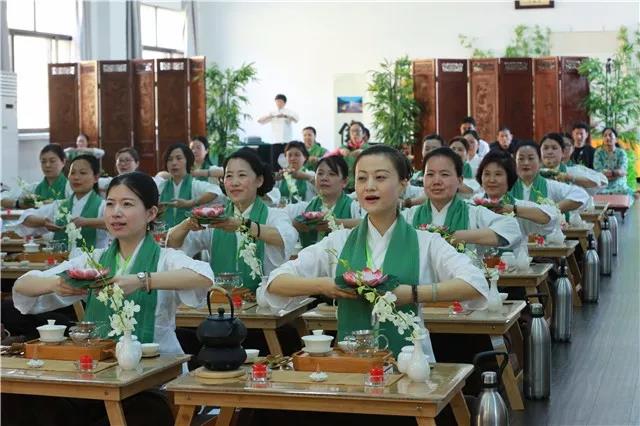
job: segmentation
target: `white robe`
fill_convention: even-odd
[[[175,319],[177,306],[182,303],[197,308],[205,306],[208,287],[199,289],[175,290],[158,290],[154,336],[154,342],[159,344],[160,353],[179,354],[184,354],[175,333]],[[55,293],[32,297],[18,293],[13,287],[13,299],[15,307],[23,314],[36,314],[50,311],[71,305],[80,300],[86,300],[85,296],[60,296]],[[213,274],[208,263],[195,260],[176,250],[162,247],[157,268],[157,272],[173,271],[183,269],[189,269],[209,279],[213,285]],[[31,271],[22,276],[52,277],[71,268],[87,268],[87,255],[83,254],[46,271]],[[94,253],[94,259],[98,260],[104,249],[96,249]],[[136,249],[129,265],[134,263],[134,259],[141,246],[141,242]]]
[[[268,213],[266,225],[275,227],[284,241],[284,247],[279,247],[265,243],[263,270],[263,275],[266,276],[273,270],[289,259],[294,251],[295,245],[298,239],[298,233],[292,225],[290,220],[286,214],[282,209],[272,208],[268,208]],[[189,232],[183,243],[181,250],[185,252],[188,256],[193,256],[203,250],[210,251],[214,232],[214,228],[206,228],[205,230]],[[248,218],[253,204],[242,213],[243,218]],[[210,253],[211,259],[215,258],[215,253]],[[236,237],[239,241],[240,234],[236,231]],[[236,214],[239,213],[236,207]],[[228,249],[233,250],[230,246]]]
[[[65,200],[57,200],[53,202],[36,209],[29,209],[23,212],[19,218],[12,227],[12,230],[21,236],[44,236],[48,239],[53,237],[53,233],[44,227],[34,228],[26,226],[23,223],[28,216],[38,216],[47,218],[54,222],[60,203]],[[87,193],[86,195],[79,199],[74,195],[73,205],[70,213],[72,218],[80,217],[83,209],[91,193]],[[110,240],[110,236],[105,229],[96,229],[96,248],[103,248],[109,245]],[[102,218],[104,215],[105,201],[101,200],[97,218]]]
[[[508,242],[505,248],[512,248],[519,245],[522,238],[519,226],[517,222],[514,218],[497,214],[490,210],[484,207],[469,204],[469,222],[468,229],[471,230],[489,228]],[[432,205],[432,225],[439,226],[443,226],[445,221],[448,210],[453,200],[447,203],[440,212]],[[413,224],[413,219],[417,211],[420,206],[415,206],[402,212],[407,222]]]
[[[26,190],[31,193],[34,193],[36,188],[42,181],[26,184],[25,190],[19,186],[17,185],[8,191],[0,193],[0,199],[5,199],[16,200],[22,198]],[[73,195],[73,191],[68,180],[67,181],[65,187],[65,193],[64,197],[67,199]]]
[[[205,181],[201,181],[194,178],[192,182],[191,199],[196,200],[206,193],[211,193],[216,195],[216,198],[210,203],[208,205],[224,204],[225,198],[219,186]],[[159,193],[162,194],[165,186],[170,180],[173,187],[173,198],[175,199],[179,198],[180,189],[185,179],[181,180],[180,184],[175,184],[172,179],[168,180],[159,178],[154,180],[158,188]]]
[[[287,214],[291,221],[295,220],[295,218],[302,214],[307,208],[311,201],[305,201],[293,204],[289,204],[282,209],[287,213]],[[359,203],[354,199],[350,206],[350,210],[351,218],[356,219],[361,219],[366,215],[366,211],[360,207]],[[331,209],[333,211],[335,208],[335,204]]]
[[[304,201],[309,201],[317,195],[315,185],[314,186],[315,178],[315,172],[310,170],[305,170],[304,173],[313,175],[314,179],[306,181],[306,190],[305,194],[297,194],[296,196],[299,201],[297,202]],[[283,178],[276,181],[274,188],[277,188],[280,195],[279,202],[283,198],[281,194],[280,187],[281,183],[285,182]],[[287,199],[287,205],[288,203],[288,197],[284,197]],[[266,194],[271,196],[271,193]]]
[[[574,201],[579,203],[582,205],[576,210],[580,211],[588,207],[590,196],[583,188],[575,185],[571,185],[549,179],[546,179],[547,185],[547,198],[553,201],[557,204],[561,201],[566,200]],[[531,186],[528,186],[522,181],[523,191],[523,200],[529,200],[530,198]]]
[[[417,231],[419,255],[419,283],[425,285],[458,278],[472,286],[482,295],[476,299],[463,302],[471,309],[484,309],[487,305],[489,288],[482,271],[475,267],[468,256],[456,252],[454,248],[438,235],[424,231]],[[258,299],[260,303],[267,303],[272,309],[280,310],[307,297],[284,297],[269,292],[269,284],[280,275],[287,274],[307,278],[326,277],[335,279],[337,262],[331,252],[341,253],[352,230],[341,230],[333,232],[319,242],[300,251],[297,259],[287,262],[272,272],[266,284],[258,288]],[[384,235],[380,235],[376,228],[369,221],[368,228],[367,244],[371,251],[373,268],[381,269],[396,222],[390,227]],[[429,340],[426,353],[435,361]]]

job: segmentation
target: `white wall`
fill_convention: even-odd
[[[295,130],[296,135],[306,124],[317,127],[319,140],[328,146],[332,146],[336,130],[334,79],[340,74],[363,74],[374,68],[385,58],[391,59],[407,54],[411,59],[468,57],[470,53],[459,45],[458,33],[478,38],[478,47],[503,52],[511,37],[514,27],[519,24],[549,26],[553,32],[560,49],[552,54],[587,54],[606,56],[614,50],[612,33],[622,25],[637,29],[640,15],[639,2],[577,2],[557,0],[553,9],[515,10],[513,0],[498,2],[378,3],[324,3],[308,2],[286,3],[203,3],[199,4],[200,54],[206,55],[208,63],[217,62],[224,67],[236,67],[243,63],[255,62],[260,81],[249,86],[247,93],[251,103],[247,111],[255,119],[244,124],[245,134],[269,138],[269,126],[261,126],[254,121],[273,107],[274,94],[282,92],[289,98],[288,106],[299,113],[300,121]],[[593,44],[594,39],[603,41]]]

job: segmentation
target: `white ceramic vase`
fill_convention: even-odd
[[[137,340],[136,336],[132,336],[130,331],[126,331],[119,341],[116,345],[116,357],[120,367],[125,370],[133,370],[138,366],[142,357],[142,350],[141,343]]]
[[[427,355],[424,354],[423,347],[423,343],[426,338],[426,334],[413,339],[414,349],[411,358],[407,364],[406,373],[413,382],[426,382],[430,375],[430,368]]]
[[[408,365],[411,360],[414,349],[414,346],[405,346],[401,349],[401,353],[398,356],[397,362],[397,366],[398,370],[402,373],[406,373]]]

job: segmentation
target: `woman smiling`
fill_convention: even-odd
[[[204,250],[210,250],[210,262],[214,273],[231,272],[239,272],[242,277],[243,286],[254,292],[260,282],[262,274],[267,274],[288,259],[292,252],[298,236],[285,212],[280,209],[267,207],[260,198],[273,187],[273,177],[269,168],[262,162],[254,151],[248,148],[244,148],[228,156],[224,164],[224,186],[230,202],[226,204],[225,215],[226,219],[214,222],[206,229],[199,225],[195,218],[188,218],[170,230],[167,239],[167,247],[180,248],[190,256]],[[246,227],[250,235],[257,239],[256,256],[260,264],[261,274],[251,274],[251,268],[238,253],[240,237],[239,231],[240,227]]]
[[[407,221],[416,227],[428,224],[439,226],[445,226],[453,232],[456,240],[479,245],[499,247],[511,247],[518,244],[521,238],[520,232],[517,222],[512,218],[505,216],[499,215],[485,208],[468,204],[457,195],[458,189],[462,181],[463,166],[462,159],[449,148],[439,148],[429,153],[425,158],[425,165],[424,188],[428,199],[425,203],[403,212]]]
[[[160,205],[166,207],[163,218],[169,228],[183,221],[187,216],[189,209],[209,203],[215,200],[223,200],[222,192],[217,185],[193,179],[190,173],[194,163],[194,156],[191,150],[181,142],[168,147],[164,156],[165,166],[170,175],[169,180],[160,180],[158,187],[160,194]]]
[[[90,155],[81,155],[74,158],[70,164],[69,175],[69,181],[74,195],[64,200],[59,200],[36,209],[31,209],[24,212],[19,219],[15,228],[16,233],[22,236],[33,235],[42,235],[48,232],[54,232],[54,240],[63,241],[73,247],[74,242],[69,242],[65,229],[66,222],[57,216],[62,207],[70,213],[73,222],[81,231],[82,237],[89,247],[103,248],[108,244],[109,237],[104,230],[105,226],[103,217],[104,209],[104,202],[97,192],[97,185],[100,169],[98,160]]]

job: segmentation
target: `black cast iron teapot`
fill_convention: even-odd
[[[232,301],[227,291],[219,287],[214,286],[207,294],[207,302],[209,315],[199,326],[197,330],[197,337],[203,345],[198,355],[198,360],[208,369],[216,371],[225,371],[234,370],[241,366],[246,358],[246,354],[241,345],[247,335],[247,329],[240,319],[234,316],[234,309]],[[226,296],[230,307],[230,314],[225,314],[224,308],[220,307],[216,315],[211,312],[211,296],[213,291],[220,291]]]

